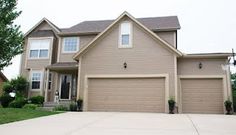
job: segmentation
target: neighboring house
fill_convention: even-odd
[[[3,93],[3,90],[2,89],[3,83],[8,81],[7,77],[0,71],[0,97]]]
[[[173,96],[177,103],[179,113],[224,113],[224,108],[223,101],[231,97],[229,68],[222,68],[227,64],[230,53],[211,53],[185,54],[177,49],[177,32],[180,28],[179,22],[177,16],[142,18],[134,18],[129,13],[125,12],[115,20],[85,21],[69,28],[59,28],[48,20],[44,18],[28,32],[25,35],[25,51],[22,56],[21,75],[27,77],[30,82],[29,96],[40,95],[45,96],[45,102],[55,102],[55,91],[59,92],[60,103],[81,98],[85,101],[83,107],[84,111],[121,111],[144,112],[168,112],[168,99]]]

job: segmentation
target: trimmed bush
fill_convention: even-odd
[[[72,102],[73,103],[70,103],[69,107],[70,111],[77,111],[77,104]]]
[[[26,104],[22,107],[25,109],[37,110],[36,109],[38,106],[35,104]]]
[[[16,77],[18,78],[13,79],[12,78],[10,82],[11,86],[15,89],[13,90],[16,90],[16,92],[22,95],[24,95],[27,90],[29,84],[26,78],[25,78],[21,76]]]
[[[9,104],[9,107],[14,108],[22,108],[27,102],[28,101],[23,98],[19,98],[17,99],[16,99]]]
[[[9,96],[11,95],[5,94],[4,96],[3,94],[0,98],[0,100],[2,107],[4,107],[5,108],[9,106],[9,103],[13,101],[15,99]]]
[[[9,83],[11,82],[4,82],[2,87],[2,91],[3,90],[5,94],[10,94],[8,93],[12,92],[13,88],[11,84]]]
[[[57,105],[59,106],[55,106],[53,109],[53,111],[68,111],[68,107],[61,105]]]
[[[42,96],[35,96],[33,97],[32,97],[28,100],[33,104],[37,104],[42,105],[44,101],[44,97]]]

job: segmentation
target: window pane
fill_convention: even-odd
[[[32,89],[40,89],[40,81],[32,81]]]
[[[32,76],[32,81],[40,81],[41,79],[41,73],[33,73]]]
[[[129,45],[129,35],[122,35],[122,45]]]
[[[51,81],[52,79],[52,73],[49,73],[49,79],[47,80]]]
[[[48,88],[50,91],[51,87],[51,82],[48,82]]]
[[[38,57],[38,50],[30,50],[30,58],[34,58]]]
[[[64,38],[64,51],[68,52],[72,52],[77,51],[77,45],[78,41],[76,40],[79,38],[75,37],[71,37],[69,38]]]
[[[46,50],[40,50],[39,57],[48,57],[48,50],[44,49]]]

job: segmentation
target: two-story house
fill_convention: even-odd
[[[45,97],[45,102],[55,102],[55,93],[59,92],[59,98],[60,102],[73,100],[82,98],[84,102],[83,107],[83,111],[121,111],[144,112],[168,112],[168,100],[171,96],[175,99],[180,113],[224,113],[224,107],[223,103],[226,99],[231,98],[231,94],[229,68],[222,68],[227,66],[230,53],[213,53],[185,54],[178,50],[177,39],[177,30],[181,29],[177,16],[142,18],[135,18],[125,11],[117,19],[111,20],[85,21],[69,28],[59,28],[47,19],[43,19],[25,34],[25,39],[24,52],[22,56],[21,75],[27,78],[30,82],[29,96],[42,95]]]

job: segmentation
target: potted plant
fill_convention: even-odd
[[[172,97],[168,100],[169,108],[169,112],[170,114],[174,114],[175,104],[176,103],[173,97]]]
[[[77,106],[76,101],[75,103],[74,101],[70,103],[69,108],[70,111],[77,111]]]
[[[78,111],[82,111],[83,100],[80,98],[77,100],[77,103]]]
[[[232,107],[232,101],[229,99],[224,102],[224,103],[226,111],[228,111],[225,113],[229,115],[230,113],[231,115]]]

